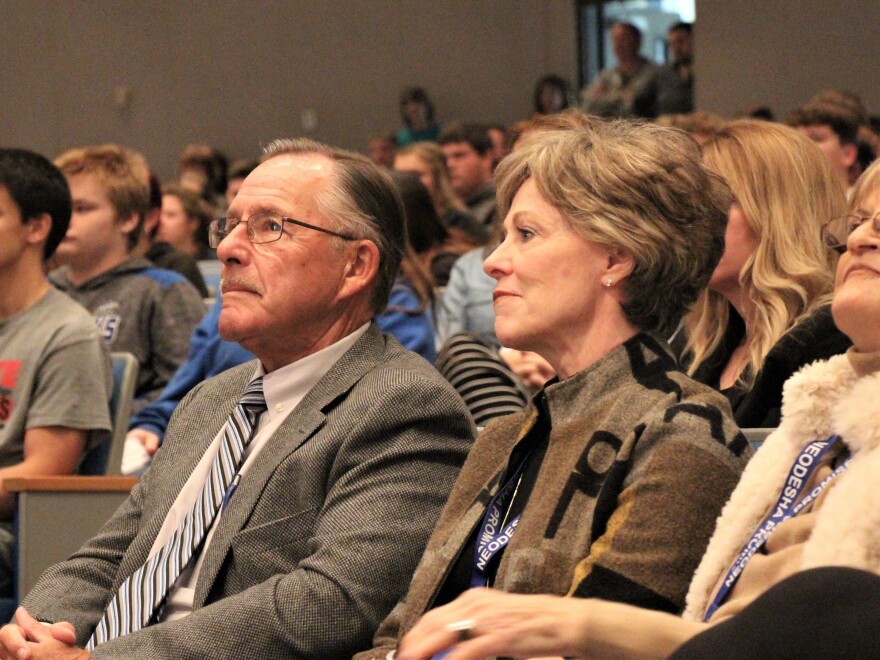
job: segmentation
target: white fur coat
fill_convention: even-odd
[[[801,569],[833,565],[852,567],[880,573],[880,372],[861,377],[853,370],[846,355],[840,355],[808,366],[787,381],[784,388],[781,426],[769,436],[750,462],[719,518],[715,532],[690,585],[684,617],[691,620],[700,620],[717,581],[732,563],[778,497],[785,479],[797,455],[808,443],[838,433],[854,456],[847,470],[838,477],[818,512],[815,527],[803,550]]]

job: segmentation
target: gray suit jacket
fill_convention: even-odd
[[[155,625],[95,648],[95,657],[154,658],[238,657],[346,658],[368,646],[375,628],[404,592],[473,437],[473,428],[461,399],[430,365],[372,326],[311,390],[258,455],[229,504],[208,547],[196,588],[193,614],[181,620]],[[143,563],[174,500],[230,412],[256,367],[251,361],[198,385],[181,403],[171,421],[163,448],[132,494],[100,532],[69,559],[49,569],[22,603],[39,619],[72,621],[79,644],[85,643],[120,583]]]

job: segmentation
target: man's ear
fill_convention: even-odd
[[[30,219],[26,221],[26,240],[28,244],[35,245],[45,243],[52,226],[52,221],[49,213],[44,213],[39,216]]]
[[[339,294],[345,297],[352,296],[372,286],[376,279],[379,268],[380,260],[379,250],[375,243],[366,239],[360,239],[349,253],[349,258],[346,264]]]

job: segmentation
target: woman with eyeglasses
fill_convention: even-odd
[[[848,247],[838,263],[834,296],[830,309],[835,323],[854,343],[846,353],[807,366],[786,383],[781,423],[751,460],[719,519],[715,532],[690,585],[683,617],[594,598],[565,598],[547,595],[515,595],[487,589],[471,590],[453,602],[422,617],[401,643],[396,660],[427,660],[450,648],[449,660],[472,660],[500,656],[518,657],[623,658],[671,657],[675,659],[773,657],[876,657],[878,644],[873,604],[877,602],[880,582],[870,574],[880,574],[880,437],[876,418],[880,405],[880,161],[864,172],[853,190],[847,236],[830,236]],[[864,621],[863,630],[853,632],[852,619]]]
[[[829,308],[836,254],[822,241],[822,226],[846,213],[845,197],[827,159],[810,141],[789,127],[764,121],[746,120],[730,122],[701,147],[705,164],[728,182],[735,196],[728,215],[725,251],[706,289],[684,321],[686,344],[682,353],[691,376],[722,391],[729,400],[740,428],[778,426],[783,383],[802,367],[814,361],[844,352],[851,342],[834,327]]]

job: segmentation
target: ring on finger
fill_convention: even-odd
[[[463,619],[445,625],[447,630],[456,634],[459,642],[467,641],[473,637],[476,624],[473,619]]]

